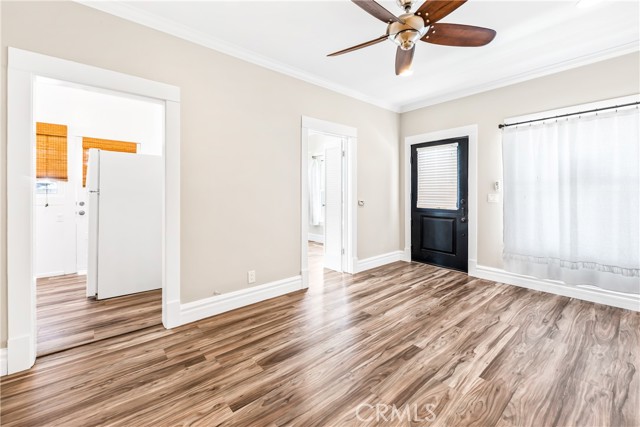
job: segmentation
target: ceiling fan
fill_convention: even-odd
[[[435,24],[464,4],[467,0],[426,0],[415,12],[410,13],[414,0],[396,0],[396,3],[406,12],[397,17],[374,0],[351,0],[358,6],[379,20],[388,24],[386,34],[374,39],[343,50],[332,53],[326,56],[336,56],[376,44],[388,39],[398,46],[396,51],[395,70],[396,75],[407,75],[411,73],[411,66],[415,48],[415,43],[419,40],[430,43],[449,46],[477,47],[486,45],[492,41],[496,34],[494,30],[475,26],[456,24]]]

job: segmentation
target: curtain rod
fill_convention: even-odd
[[[500,129],[507,127],[536,122],[552,119],[556,119],[561,118],[578,115],[591,113],[613,109],[621,108],[630,106],[639,105],[640,101],[630,103],[600,108],[583,111],[573,113],[569,113],[556,116],[536,119],[513,123],[507,124],[499,124],[498,127]]]

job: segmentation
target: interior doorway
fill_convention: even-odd
[[[343,152],[346,142],[344,137],[314,132],[309,133],[309,230],[308,236],[310,245],[322,248],[322,267],[338,272],[343,272],[343,256],[344,252],[342,234],[343,236],[343,198],[344,190],[343,185],[344,161]]]
[[[160,180],[163,194],[162,215],[162,261],[161,266],[162,324],[168,328],[182,324],[180,300],[180,88],[171,85],[71,61],[9,47],[7,65],[7,305],[7,370],[9,374],[28,369],[35,363],[37,342],[36,308],[37,304],[35,262],[34,198],[35,178],[34,146],[36,138],[34,126],[34,98],[36,78],[48,78],[103,90],[158,100],[164,105],[164,120],[163,173]]]
[[[357,132],[354,128],[315,119],[303,117],[301,173],[302,202],[301,211],[302,276],[304,284],[308,287],[310,275],[313,281],[321,282],[323,271],[327,270],[339,273],[354,273],[354,260],[356,251],[355,190],[355,169]]]
[[[34,153],[36,166],[34,202],[35,266],[36,289],[37,356],[44,355],[161,323],[162,251],[162,148],[164,144],[164,104],[156,100],[122,94],[45,78],[36,78],[33,103],[36,138]]]

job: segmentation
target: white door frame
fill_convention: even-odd
[[[468,177],[468,235],[468,275],[475,275],[477,260],[477,210],[478,206],[477,189],[477,159],[478,125],[470,125],[461,127],[437,131],[406,137],[404,141],[404,211],[405,237],[404,260],[411,261],[411,165],[410,167],[412,145],[453,138],[468,137],[469,150]]]
[[[357,207],[356,203],[357,187],[357,129],[349,126],[304,116],[302,116],[301,125],[301,234],[301,272],[303,288],[307,288],[309,283],[308,260],[309,197],[308,182],[308,139],[310,133],[315,132],[333,135],[344,139],[344,148],[343,188],[345,188],[343,204],[343,231],[342,235],[344,252],[342,260],[342,268],[344,272],[354,274],[357,263]]]
[[[162,315],[163,324],[167,329],[178,325],[180,305],[180,89],[174,86],[104,69],[9,47],[8,52],[7,89],[7,230],[8,330],[7,353],[8,374],[28,369],[36,362],[36,290],[33,263],[34,243],[33,220],[33,197],[35,181],[35,132],[33,118],[34,81],[39,77],[46,77],[81,85],[161,100],[165,103],[165,142],[163,153],[165,161],[164,176],[163,245]]]

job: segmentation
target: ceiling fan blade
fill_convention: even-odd
[[[422,17],[427,25],[432,24],[442,19],[464,4],[468,0],[427,0],[416,10],[415,14]]]
[[[421,40],[430,43],[449,46],[472,47],[476,47],[483,46],[491,42],[494,38],[496,34],[495,30],[485,28],[466,25],[454,24],[448,24],[445,23],[441,24],[432,25]]]
[[[395,64],[395,74],[400,75],[410,70],[415,50],[415,45],[409,50],[403,50],[399,47],[397,48]]]
[[[353,51],[369,46],[374,45],[383,41],[389,37],[386,35],[384,35],[377,38],[345,49],[335,52],[328,54],[329,57],[336,56]]]
[[[394,15],[382,6],[373,0],[352,0],[355,4],[364,10],[368,13],[381,21],[386,23],[397,22],[404,24],[404,21]]]

